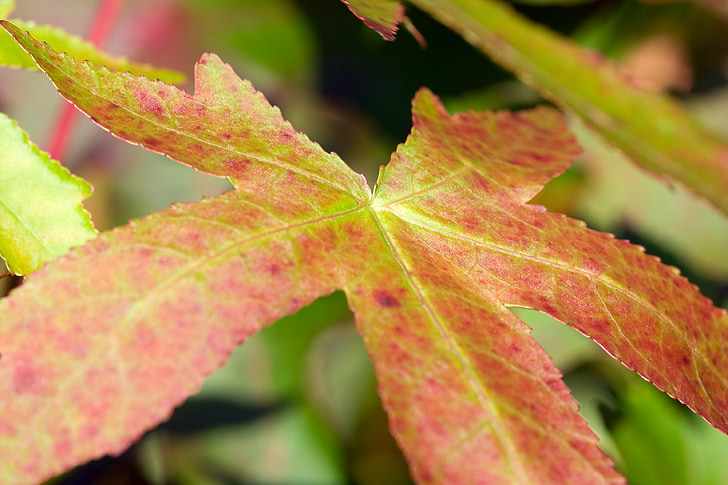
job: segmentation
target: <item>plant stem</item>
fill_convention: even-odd
[[[72,133],[77,121],[78,111],[71,103],[64,103],[56,121],[55,126],[51,133],[51,137],[48,146],[48,151],[53,159],[60,160],[64,158]],[[124,0],[103,0],[93,21],[90,33],[88,35],[88,40],[98,47],[101,47],[107,39],[122,4]]]

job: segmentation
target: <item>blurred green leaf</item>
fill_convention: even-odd
[[[101,51],[91,43],[77,36],[72,35],[59,28],[47,25],[38,25],[31,21],[12,20],[21,29],[29,32],[37,39],[46,42],[57,50],[66,52],[78,59],[85,60],[123,72],[127,71],[153,79],[159,79],[168,83],[181,83],[186,78],[183,74],[172,70],[156,68],[150,65],[131,62],[124,57],[112,56]],[[1,31],[0,36],[0,66],[37,70],[37,67],[31,56],[27,54],[7,32]]]
[[[244,426],[229,427],[207,433],[194,439],[183,440],[175,444],[167,474],[181,478],[188,477],[185,483],[216,483],[213,479],[227,478],[220,483],[254,483],[262,485],[294,484],[301,485],[338,485],[345,482],[343,458],[332,434],[327,432],[313,410],[305,406],[293,406],[279,413]]]
[[[307,20],[296,3],[289,0],[247,0],[240,2],[227,2],[223,0],[188,0],[189,8],[199,19],[196,23],[200,30],[200,35],[204,36],[206,49],[210,49],[209,45],[219,46],[218,51],[242,54],[246,63],[247,78],[255,80],[257,85],[261,85],[261,80],[272,77],[278,80],[293,80],[301,82],[309,78],[316,64],[316,47],[314,34]]]
[[[684,424],[682,417],[674,403],[653,389],[639,384],[634,380],[635,384],[631,386],[621,395],[623,418],[618,420],[612,431],[614,440],[621,452],[624,462],[624,471],[631,485],[650,485],[654,484],[673,485],[681,485],[691,483],[688,479],[687,460],[682,431]]]
[[[307,395],[322,415],[326,417],[340,435],[347,439],[351,438],[362,416],[375,405],[381,407],[376,394],[376,383],[373,364],[369,358],[363,342],[355,327],[353,319],[325,329],[316,337],[308,354],[306,370]]]
[[[15,6],[15,4],[14,0],[0,0],[0,18],[7,18],[7,17],[13,10]]]

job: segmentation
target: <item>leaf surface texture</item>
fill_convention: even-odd
[[[199,387],[202,378],[220,366],[232,348],[258,329],[328,293],[343,288],[375,366],[381,397],[394,435],[408,459],[418,483],[466,484],[477,478],[486,483],[624,483],[598,446],[551,361],[507,306],[532,307],[555,317],[597,340],[610,353],[692,407],[721,429],[728,430],[728,359],[720,345],[728,336],[728,319],[683,278],[638,247],[587,229],[583,224],[525,203],[550,179],[566,169],[579,150],[560,115],[547,107],[520,113],[470,112],[449,116],[432,92],[420,90],[413,103],[413,131],[382,172],[372,195],[362,177],[285,123],[279,111],[214,55],[204,55],[196,68],[194,96],[167,85],[73,61],[6,24],[65,96],[112,133],[208,173],[230,177],[236,190],[198,203],[182,204],[119,228],[57,260],[0,303],[0,314],[7,316],[0,327],[0,452],[11,464],[0,471],[3,483],[30,483],[103,453],[118,453]]]

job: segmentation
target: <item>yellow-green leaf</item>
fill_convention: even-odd
[[[30,142],[26,133],[21,130],[14,121],[0,113],[0,254],[6,261],[10,270],[17,274],[28,274],[36,270],[44,264],[67,252],[69,248],[80,245],[97,236],[88,214],[81,204],[92,192],[91,186],[81,179],[74,176]]]
[[[167,69],[157,68],[148,64],[134,63],[123,57],[110,55],[100,50],[91,43],[77,36],[67,33],[63,29],[47,25],[38,25],[31,21],[13,20],[13,23],[23,30],[29,31],[35,38],[48,44],[58,50],[66,52],[78,59],[90,61],[98,65],[103,65],[119,71],[127,71],[153,79],[159,79],[169,83],[179,83],[184,81],[185,77],[182,73]],[[31,56],[22,49],[7,32],[1,31],[0,36],[0,66],[37,70],[37,67]]]
[[[7,18],[7,17],[13,10],[15,6],[15,4],[14,0],[0,0],[0,18]]]

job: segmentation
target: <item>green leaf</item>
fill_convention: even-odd
[[[635,163],[652,172],[679,181],[695,193],[709,200],[724,213],[728,213],[728,145],[709,133],[678,103],[665,96],[644,91],[634,86],[598,53],[580,47],[569,40],[531,22],[498,0],[412,0],[413,4],[428,12],[506,68],[511,70],[524,82],[537,89],[541,94],[566,110],[577,114],[591,127],[630,156]]]
[[[359,18],[369,27],[377,32],[386,40],[390,41],[394,40],[399,23],[404,20],[404,9],[399,2],[392,0],[341,0],[347,5],[351,12]]]
[[[7,261],[9,269],[16,274],[30,274],[46,263],[65,253],[72,247],[78,246],[96,237],[96,232],[88,214],[82,206],[82,201],[91,195],[92,189],[85,181],[72,175],[68,171],[33,144],[15,122],[4,115],[0,114],[0,171],[0,255]]]
[[[0,0],[0,18],[7,18],[8,15],[13,11],[15,7],[15,3],[14,0]]]
[[[485,483],[623,483],[580,415],[557,369],[508,306],[536,308],[590,336],[615,357],[691,407],[720,429],[728,430],[728,357],[722,348],[728,333],[728,318],[674,270],[626,242],[586,229],[584,224],[525,203],[550,179],[567,168],[579,150],[560,115],[547,107],[520,113],[470,112],[449,116],[433,93],[422,89],[413,102],[413,132],[394,154],[371,194],[362,176],[294,130],[267,101],[214,55],[205,54],[196,67],[194,96],[168,85],[74,61],[5,23],[67,98],[112,133],[208,173],[229,177],[236,190],[196,203],[180,204],[110,232],[48,265],[0,303],[0,334],[0,452],[7,464],[0,469],[2,483],[34,483],[73,465],[105,453],[118,453],[199,387],[203,378],[222,364],[233,347],[264,326],[339,288],[345,293],[375,367],[381,397],[393,432],[419,483],[465,484],[477,477]]]
[[[181,73],[172,70],[156,68],[148,64],[134,63],[123,57],[113,56],[101,51],[90,42],[86,41],[79,37],[70,34],[59,28],[47,25],[38,25],[30,21],[13,20],[13,23],[23,30],[28,31],[38,40],[46,42],[58,50],[66,52],[78,59],[87,60],[98,65],[103,65],[119,71],[126,71],[145,76],[151,79],[158,79],[170,83],[182,83],[186,77]],[[13,67],[36,70],[37,67],[31,56],[26,53],[7,32],[0,32],[0,66]]]
[[[690,483],[687,479],[687,457],[681,425],[681,415],[671,402],[658,393],[646,386],[641,386],[637,382],[623,397],[625,414],[615,425],[613,431],[614,439],[625,461],[625,473],[630,479],[630,485],[648,485],[652,484],[679,485]]]

